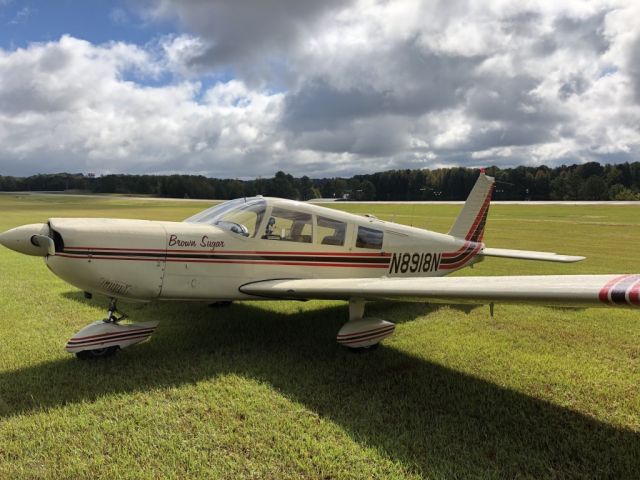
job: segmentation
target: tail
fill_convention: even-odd
[[[448,234],[458,238],[463,238],[469,241],[478,242],[482,241],[486,221],[494,185],[495,179],[484,174],[482,169],[480,175],[469,195],[463,207],[454,224]]]

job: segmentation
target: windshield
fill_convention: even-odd
[[[253,197],[251,198],[242,198],[225,202],[216,206],[212,207],[186,219],[185,222],[190,223],[198,223],[214,225],[237,234],[247,237],[254,237],[266,210],[266,204],[265,200],[259,197]]]

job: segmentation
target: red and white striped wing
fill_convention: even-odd
[[[390,278],[376,278],[273,280],[251,283],[240,287],[243,293],[262,297],[304,299],[346,299],[353,298],[376,299],[398,299],[449,302],[478,302],[531,303],[548,305],[640,307],[640,275],[630,274],[606,275],[509,276],[483,277]]]

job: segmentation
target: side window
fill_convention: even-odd
[[[306,243],[311,243],[312,239],[312,219],[310,214],[279,208],[275,207],[272,211],[271,216],[268,221],[262,237],[264,239],[299,242]]]
[[[358,231],[356,243],[356,247],[360,248],[377,249],[381,249],[383,242],[383,233],[382,231],[366,227],[359,226]]]
[[[256,233],[264,214],[265,209],[263,205],[261,209],[254,206],[245,208],[237,208],[222,215],[216,220],[214,224],[238,234],[248,237],[253,237]]]
[[[345,242],[346,230],[347,223],[324,217],[318,216],[317,219],[317,227],[316,242],[320,244],[326,245],[343,246]]]

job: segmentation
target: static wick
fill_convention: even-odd
[[[494,316],[494,303],[492,302],[491,301],[489,305],[490,309],[490,317],[493,318]]]

